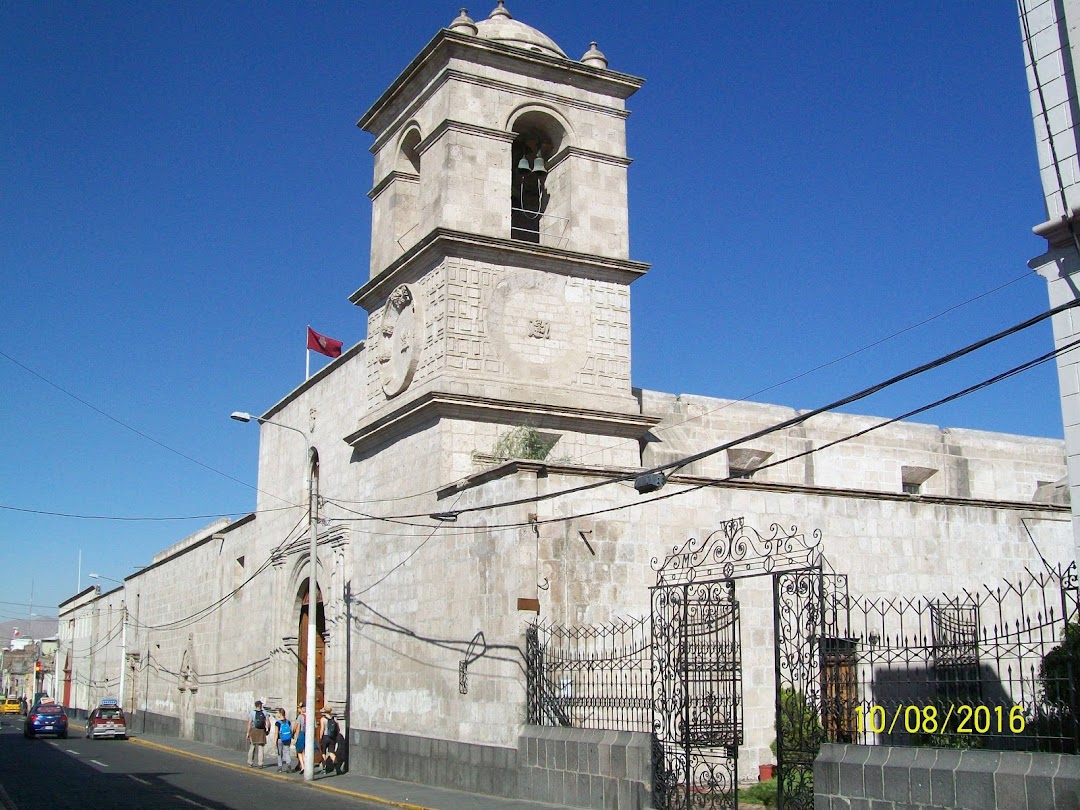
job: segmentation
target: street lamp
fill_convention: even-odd
[[[118,693],[118,704],[123,711],[125,690],[127,665],[126,650],[127,614],[126,603],[126,587],[124,582],[116,579],[95,573],[89,573],[87,578],[96,579],[102,579],[114,582],[125,588],[125,596],[122,602],[122,626],[121,645],[120,668],[120,677]]]
[[[312,781],[314,777],[314,758],[317,730],[317,726],[312,727],[312,718],[318,717],[318,709],[315,705],[316,688],[317,552],[318,508],[318,473],[319,459],[317,449],[309,443],[306,483],[309,500],[309,532],[310,536],[309,559],[309,575],[305,699],[307,710],[304,755],[304,781]],[[300,429],[244,412],[237,411],[230,414],[230,418],[245,423],[253,420],[261,424],[267,424],[298,432],[308,441],[307,435]]]

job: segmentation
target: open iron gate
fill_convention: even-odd
[[[818,531],[809,540],[793,526],[789,531],[773,523],[767,536],[745,526],[742,518],[727,521],[702,541],[692,538],[653,566],[658,572],[651,598],[653,662],[654,806],[661,810],[737,808],[738,750],[743,741],[742,659],[736,581],[747,577],[772,576],[772,587],[779,808],[789,810],[813,807],[812,763],[830,725],[830,708],[841,705],[832,657],[847,637],[846,578],[824,572]]]

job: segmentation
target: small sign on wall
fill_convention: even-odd
[[[540,610],[540,603],[538,598],[527,598],[519,597],[517,600],[517,609],[520,611],[532,611],[539,614]]]

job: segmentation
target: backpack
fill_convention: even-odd
[[[290,722],[287,720],[281,720],[278,725],[278,736],[282,743],[288,744],[292,739],[292,731]]]
[[[332,739],[336,739],[339,729],[337,721],[332,717],[327,716],[326,720],[325,735],[331,737]]]
[[[266,714],[261,709],[257,709],[254,716],[253,727],[258,730],[266,731]]]

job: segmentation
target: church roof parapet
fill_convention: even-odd
[[[437,33],[357,122],[359,128],[377,135],[384,131],[409,102],[402,97],[403,92],[417,80],[428,85],[440,72],[450,69],[452,60],[460,58],[465,62],[494,65],[517,71],[521,71],[562,84],[569,84],[613,98],[626,100],[644,84],[645,79],[599,66],[598,60],[579,62],[540,51],[533,51],[449,29],[443,29]]]

